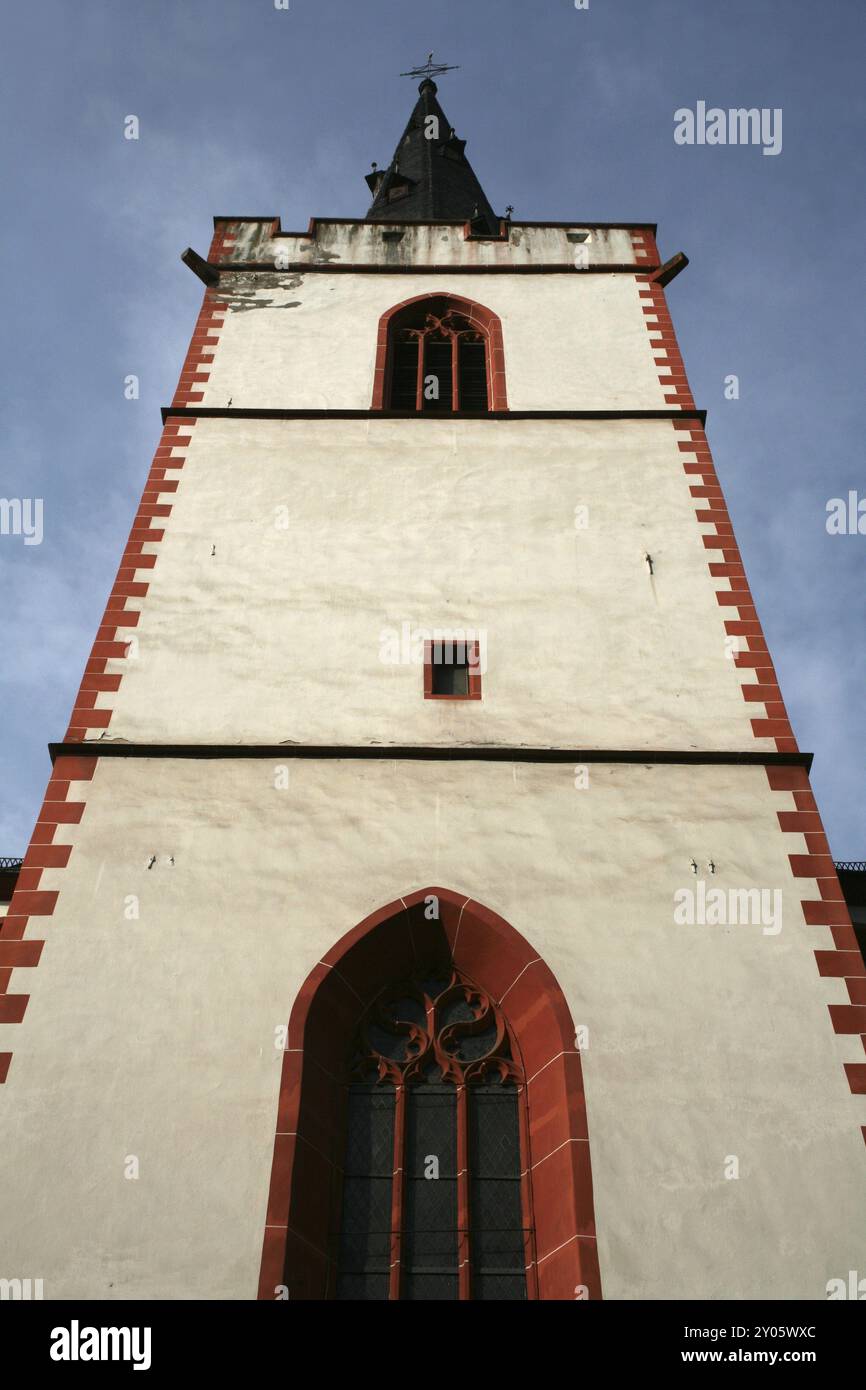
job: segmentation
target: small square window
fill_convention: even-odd
[[[479,642],[463,640],[459,637],[425,642],[424,697],[434,699],[467,700],[481,699],[481,680]]]

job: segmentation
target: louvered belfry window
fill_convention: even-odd
[[[433,297],[410,306],[395,318],[390,330],[390,378],[389,407],[396,410],[435,412],[484,412],[488,410],[488,343],[486,335],[444,299]]]
[[[333,1242],[338,1252],[337,1298],[368,1300],[519,1300],[527,1298],[526,1268],[531,1256],[521,1132],[524,1083],[502,1016],[489,997],[455,973],[439,977],[415,977],[380,997],[361,1022],[346,1078],[346,1135],[339,1226]]]

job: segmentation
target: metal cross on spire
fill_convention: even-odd
[[[431,52],[425,65],[421,65],[399,75],[415,78],[431,78],[451,70],[456,70],[461,65],[449,65],[433,62],[433,52]]]

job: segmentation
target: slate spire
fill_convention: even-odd
[[[458,139],[437,99],[437,85],[431,78],[426,76],[419,86],[419,97],[388,170],[375,170],[366,177],[374,199],[365,220],[421,222],[444,220],[471,220],[481,234],[498,234],[499,223],[465,155],[465,141]]]

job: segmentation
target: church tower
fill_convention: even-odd
[[[366,176],[373,202],[363,219],[314,218],[306,231],[283,230],[278,217],[217,216],[209,255],[183,254],[204,285],[203,304],[93,649],[0,936],[0,1224],[4,1278],[42,1278],[45,1298],[534,1299],[824,1298],[828,1281],[858,1267],[864,1170],[866,978],[800,750],[791,728],[669,314],[666,287],[686,262],[658,254],[654,224],[521,221],[494,212],[427,75],[391,163]]]

